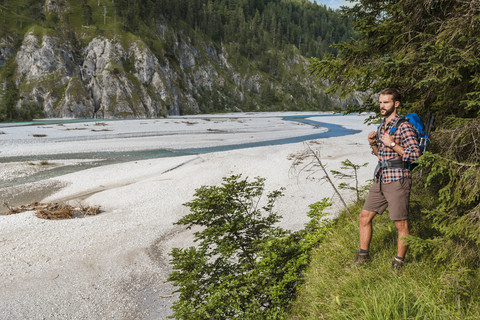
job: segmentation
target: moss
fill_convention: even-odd
[[[123,112],[119,112],[115,114],[118,117],[125,118],[129,118],[135,115],[134,114],[133,112],[121,111]]]
[[[125,72],[130,73],[132,74],[136,72],[135,68],[135,64],[134,57],[132,56],[128,57],[126,57],[121,59],[122,64],[125,71]]]
[[[56,71],[56,72],[49,74],[46,76],[37,79],[33,79],[28,81],[23,81],[18,87],[20,91],[25,92],[31,92],[35,88],[39,88],[46,92],[50,91],[54,93],[54,96],[58,96],[58,92],[62,92],[65,90],[59,90],[59,87],[65,86],[61,82],[62,75],[60,71]]]
[[[129,32],[124,32],[120,34],[119,35],[119,39],[120,43],[125,50],[128,50],[131,45],[131,44],[135,42],[140,49],[144,48],[145,46],[144,42],[137,36]]]
[[[124,71],[122,66],[118,64],[113,61],[110,61],[108,65],[105,69],[105,70],[110,72],[117,76]]]
[[[89,98],[88,92],[87,92],[85,87],[79,77],[73,77],[68,84],[66,89],[65,91],[65,95],[68,95],[67,94],[72,97],[76,100],[79,101],[84,99]]]
[[[59,36],[60,34],[59,32],[53,29],[43,27],[37,24],[33,24],[30,28],[29,27],[26,33],[30,33],[37,37],[38,41],[40,42],[43,37],[46,36]]]

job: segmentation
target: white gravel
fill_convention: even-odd
[[[313,174],[314,179],[306,179],[310,173],[304,172],[299,175],[291,170],[291,155],[306,150],[303,142],[197,155],[137,161],[93,168],[61,176],[48,181],[46,185],[56,184],[63,187],[47,197],[44,201],[69,201],[74,204],[101,206],[104,212],[98,216],[58,221],[49,221],[36,218],[32,212],[0,217],[0,319],[166,319],[171,313],[170,307],[176,296],[171,285],[165,281],[169,273],[168,252],[174,247],[184,247],[192,244],[192,233],[172,224],[188,212],[182,204],[192,199],[195,189],[203,185],[218,185],[223,177],[239,173],[251,177],[258,176],[265,177],[268,191],[285,186],[285,195],[278,203],[276,209],[283,217],[281,226],[295,230],[301,228],[307,220],[308,205],[334,194],[329,185],[319,180],[320,175]],[[110,121],[94,127],[111,129],[103,132],[91,131],[94,122],[30,127],[1,127],[5,134],[0,136],[0,157],[79,152],[119,151],[173,147],[182,148],[219,145],[309,134],[316,130],[309,126],[281,120],[277,114],[241,114],[234,118],[201,116],[189,118],[121,121]],[[367,132],[373,129],[362,123],[366,116],[334,116],[317,119],[324,122],[337,123],[363,132],[349,136],[316,140],[312,147],[321,151],[321,156],[330,170],[340,168],[340,162],[348,158],[356,163],[372,162],[359,173],[362,181],[370,178],[374,165],[366,140]],[[16,163],[1,163],[1,179],[32,174],[29,164]],[[63,131],[64,127],[89,129]],[[12,193],[0,190],[0,198]],[[32,134],[47,134],[42,138],[34,138]]]

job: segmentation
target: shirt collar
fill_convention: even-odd
[[[401,117],[398,113],[392,120],[387,123],[386,127],[390,128],[394,125],[393,124],[397,122]],[[382,126],[385,123],[386,119],[384,118],[382,121]]]

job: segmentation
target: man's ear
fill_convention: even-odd
[[[395,108],[398,108],[400,105],[400,101],[395,101],[394,104]]]

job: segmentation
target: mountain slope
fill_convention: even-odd
[[[307,59],[301,54],[316,53],[325,46],[325,40],[321,40],[320,27],[312,24],[294,28],[303,21],[292,22],[297,14],[303,12],[305,20],[312,21],[330,16],[339,19],[335,12],[306,1],[226,1],[216,2],[196,0],[190,2],[166,0],[156,2],[140,0],[133,1],[111,0],[78,1],[62,0],[4,0],[0,5],[0,102],[0,120],[37,116],[43,113],[44,117],[89,117],[108,118],[131,117],[157,117],[173,114],[236,111],[295,110],[327,110],[339,103],[324,95],[322,84],[310,78],[305,70]],[[340,26],[338,34],[348,37],[348,22],[336,19],[334,26]],[[204,9],[205,16],[190,13],[192,4]],[[277,17],[274,24],[269,17]],[[329,30],[331,42],[334,33]]]

